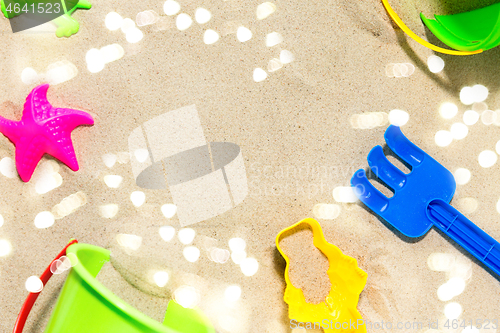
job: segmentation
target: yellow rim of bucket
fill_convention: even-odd
[[[428,42],[421,38],[408,28],[395,12],[389,4],[387,0],[381,0],[388,13],[393,20],[407,35],[420,44],[430,49],[444,54],[457,55],[470,55],[477,54],[482,52],[482,50],[472,51],[465,51],[451,50],[439,47]]]

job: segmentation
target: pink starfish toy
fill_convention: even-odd
[[[23,115],[21,121],[11,121],[0,116],[0,131],[16,145],[16,166],[21,179],[25,182],[29,181],[39,161],[45,153],[49,154],[61,161],[74,171],[79,169],[71,138],[71,131],[79,125],[94,125],[93,118],[87,113],[82,111],[63,108],[55,108],[48,102],[47,97],[48,83],[34,88],[27,97],[24,106]]]

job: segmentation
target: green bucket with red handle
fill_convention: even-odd
[[[73,266],[68,275],[48,324],[44,332],[49,333],[189,333],[216,333],[209,320],[199,309],[186,309],[173,300],[169,302],[163,323],[157,322],[134,308],[115,295],[95,278],[105,263],[110,260],[110,251],[96,246],[85,244],[73,244],[68,246],[65,252],[71,259]],[[38,295],[31,293],[24,305],[13,333],[21,332],[27,315]],[[50,276],[45,276],[49,267],[40,278],[45,285]],[[62,251],[59,257],[65,255]]]

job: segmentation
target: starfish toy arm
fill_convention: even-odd
[[[21,138],[16,144],[16,151],[15,155],[16,167],[21,179],[25,182],[29,181],[39,161],[44,154],[44,150],[40,147],[46,146],[46,139],[42,137],[38,137],[31,140],[25,138]],[[38,161],[34,164],[33,161]]]
[[[1,116],[0,117],[0,132],[15,144],[19,139],[20,138],[19,131],[16,130],[16,128],[20,123],[21,122],[17,122],[6,119]]]
[[[30,120],[44,123],[56,120],[62,117],[71,117],[64,121],[67,125],[69,123],[76,124],[85,124],[89,125],[93,124],[93,119],[88,113],[78,110],[63,108],[56,108],[51,105],[47,98],[47,95],[49,84],[46,84],[35,87],[26,99],[24,107],[25,111],[29,110],[29,112],[24,112],[22,119],[24,121],[30,121]],[[78,126],[80,125],[75,125],[71,130]]]
[[[68,109],[61,109],[67,112],[47,120],[44,125],[44,127],[50,136],[51,145],[47,148],[46,152],[55,157],[65,164],[74,171],[78,171],[79,168],[71,138],[71,131],[75,128],[81,125],[91,125],[94,123],[92,118],[84,112]]]
[[[22,119],[18,122],[8,120],[0,117],[0,131],[12,141],[16,146],[16,166],[21,179],[26,182],[30,180],[36,166],[44,154],[47,153],[58,159],[76,172],[79,168],[71,138],[71,133],[74,128],[81,125],[93,125],[93,119],[88,113],[77,110],[61,108],[54,108],[48,101],[46,96],[49,85],[45,84],[37,87],[33,89],[26,99]]]

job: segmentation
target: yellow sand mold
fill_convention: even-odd
[[[359,296],[366,283],[367,273],[358,267],[356,259],[343,254],[336,246],[327,242],[324,237],[320,224],[312,218],[307,218],[281,231],[276,238],[276,244],[277,248],[286,261],[285,277],[286,285],[284,300],[289,306],[289,318],[300,323],[320,323],[325,333],[333,332],[360,333],[367,331],[357,307]],[[307,303],[302,290],[294,287],[289,278],[289,259],[283,252],[279,245],[280,240],[295,229],[301,228],[304,224],[308,225],[313,233],[313,244],[329,259],[329,268],[327,272],[331,282],[331,289],[325,300],[318,304]]]

